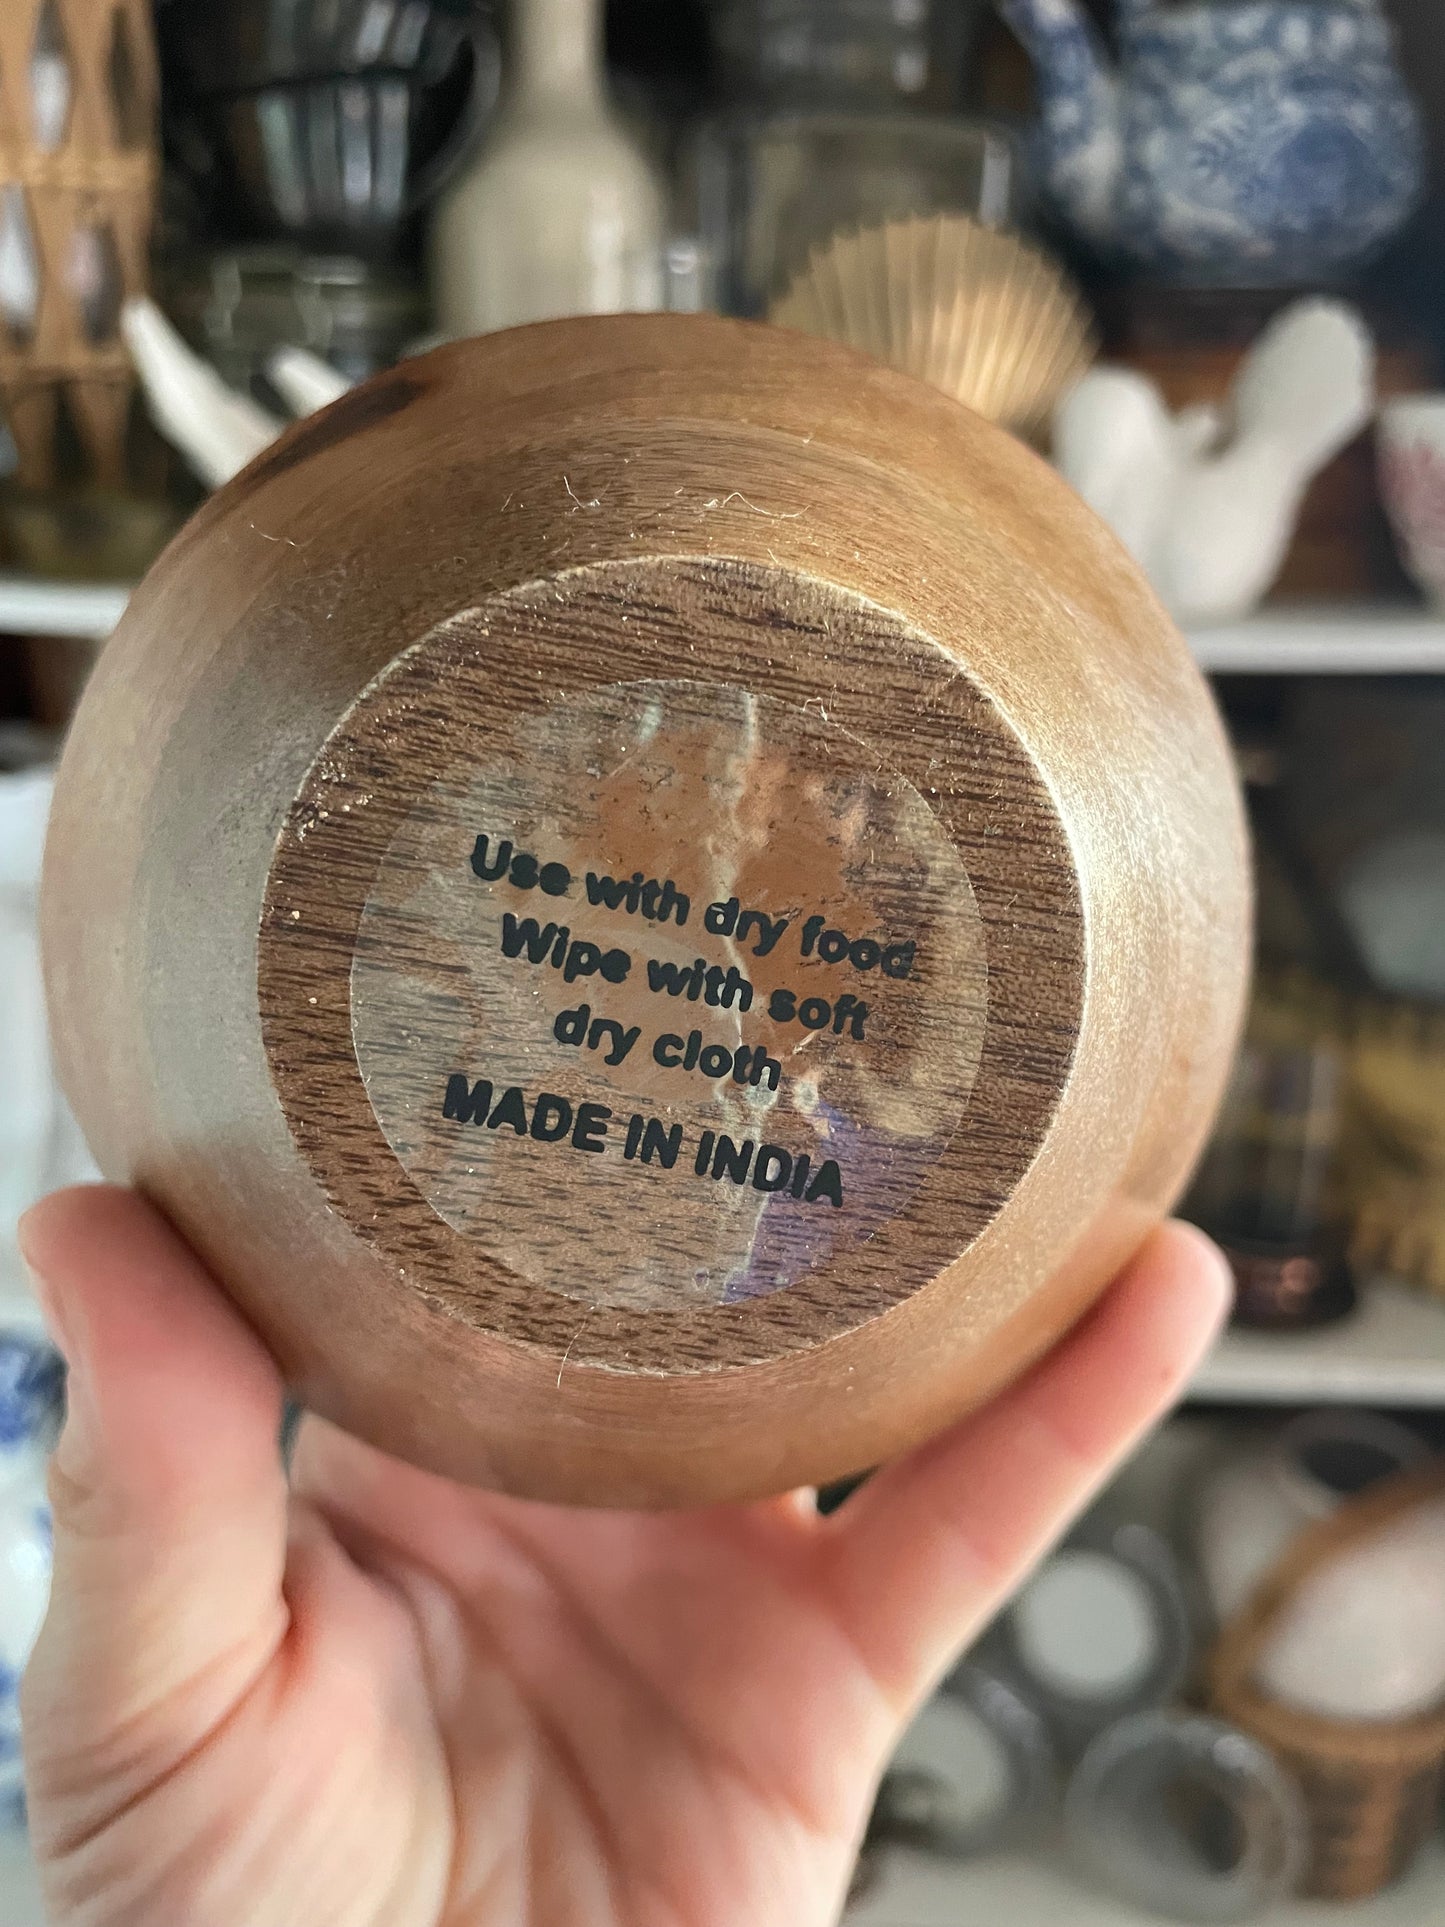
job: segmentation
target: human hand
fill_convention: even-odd
[[[959,1651],[1177,1392],[1223,1315],[1224,1264],[1199,1235],[1176,1225],[1156,1234],[1097,1309],[1047,1361],[997,1403],[873,1478],[830,1518],[819,1518],[811,1492],[744,1507],[655,1515],[557,1509],[467,1489],[393,1461],[315,1418],[302,1422],[289,1489],[276,1448],[282,1393],[274,1364],[174,1232],[136,1195],[98,1187],[57,1194],[28,1216],[21,1240],[70,1372],[70,1415],[54,1461],[55,1579],[53,1605],[26,1678],[23,1703],[33,1839],[55,1927],[761,1927],[824,1927],[836,1919],[877,1778],[906,1719]]]

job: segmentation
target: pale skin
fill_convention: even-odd
[[[71,1373],[71,1413],[54,1463],[55,1599],[25,1684],[23,1705],[33,1836],[54,1927],[674,1927],[832,1927],[875,1786],[898,1731],[953,1658],[1172,1400],[1219,1325],[1228,1292],[1222,1260],[1199,1235],[1176,1225],[1157,1232],[1098,1308],[1048,1360],[991,1407],[876,1476],[828,1519],[805,1492],[757,1505],[666,1515],[588,1513],[517,1502],[454,1485],[386,1458],[317,1420],[304,1421],[289,1486],[274,1448],[283,1392],[273,1363],[175,1234],[136,1196],[100,1187],[57,1195],[29,1215],[21,1242]]]

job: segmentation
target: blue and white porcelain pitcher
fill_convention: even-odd
[[[1367,256],[1399,228],[1418,199],[1424,170],[1419,114],[1395,64],[1392,30],[1375,0],[1115,0],[1120,58],[1114,67],[1079,0],[1001,0],[1002,11],[1035,59],[1043,100],[1036,145],[1043,183],[1062,216],[1100,253],[1161,279],[1181,283],[1250,286],[1319,283]]]

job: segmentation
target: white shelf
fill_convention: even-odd
[[[102,641],[114,630],[130,596],[128,585],[57,581],[0,573],[0,634],[35,635]]]
[[[1367,674],[1445,673],[1445,615],[1409,606],[1271,608],[1241,622],[1192,632],[1190,641],[1198,663],[1210,673],[1287,674]],[[104,640],[119,621],[130,592],[128,585],[60,582],[0,573],[0,633]]]
[[[964,1866],[896,1849],[888,1854],[879,1884],[845,1918],[844,1927],[992,1927],[1176,1927],[1176,1923],[1142,1913],[1106,1895],[1085,1891],[1062,1865],[1045,1859],[999,1857]],[[1282,1905],[1260,1919],[1259,1927],[1435,1927],[1445,1916],[1445,1852],[1431,1848],[1406,1881],[1368,1901],[1345,1907],[1337,1903],[1295,1902]]]
[[[1189,642],[1201,667],[1212,673],[1279,674],[1384,674],[1445,673],[1445,615],[1413,606],[1272,607],[1238,623],[1192,631]]]
[[[1217,1403],[1277,1404],[1338,1403],[1445,1408],[1445,1304],[1383,1278],[1365,1285],[1359,1307],[1349,1318],[1312,1332],[1281,1334],[1232,1329],[1225,1334],[1194,1379],[1189,1392],[1194,1399]]]

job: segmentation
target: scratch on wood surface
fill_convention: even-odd
[[[791,511],[776,511],[763,508],[750,500],[738,490],[732,490],[726,496],[710,498],[702,506],[709,511],[724,508],[736,501],[753,513],[768,519],[787,520],[799,519],[807,513],[806,509]]]
[[[556,1382],[556,1386],[560,1388],[565,1368],[592,1315],[590,1309],[570,1339],[561,1359]]]
[[[601,496],[583,500],[578,496],[571,485],[569,477],[564,474],[562,478],[567,495],[575,505],[574,512],[578,509],[599,509],[602,504]]]

